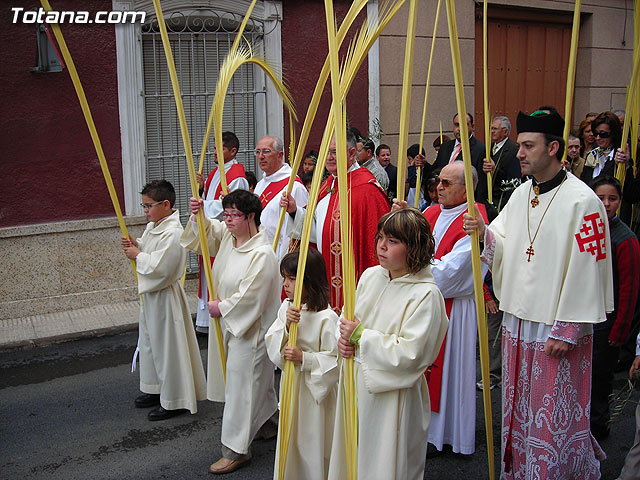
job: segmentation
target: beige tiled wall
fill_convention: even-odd
[[[134,300],[137,296],[134,277],[129,261],[124,257],[120,243],[120,232],[115,218],[98,219],[12,227],[0,229],[0,270],[2,274],[0,282],[0,319],[16,318]],[[127,221],[128,231],[135,236],[140,236],[147,221],[144,217],[129,217]]]
[[[588,112],[624,108],[626,86],[630,79],[632,66],[633,18],[633,2],[621,0],[583,0],[574,103],[574,127]],[[408,9],[405,4],[380,37],[380,121],[385,135],[381,141],[392,146],[392,162],[396,163],[403,66]],[[455,94],[445,9],[443,4],[438,27],[429,98],[429,107],[425,132],[425,146],[429,146],[438,133],[440,119],[445,133],[451,135],[451,119],[456,110]],[[410,122],[409,144],[418,141],[432,32],[437,0],[420,0],[416,44]],[[465,86],[466,108],[473,113],[475,74],[474,70],[475,54],[475,34],[475,1],[458,1],[456,11]],[[523,7],[546,10],[573,11],[574,0],[491,0],[489,6]],[[626,11],[626,31],[623,27],[625,20],[625,4],[630,9]],[[624,32],[626,47],[621,44]]]

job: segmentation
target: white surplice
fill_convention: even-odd
[[[448,326],[443,298],[437,287],[429,266],[414,274],[410,274],[391,280],[388,271],[379,265],[368,269],[362,275],[356,291],[355,314],[364,327],[356,353],[354,365],[356,381],[358,413],[358,479],[415,480],[424,478],[427,437],[430,415],[429,396],[424,372],[437,356]],[[341,361],[340,381],[329,478],[338,480],[347,479],[344,431],[344,362]]]
[[[296,400],[292,410],[292,425],[284,478],[292,480],[303,479],[325,479],[327,475],[331,451],[335,414],[338,376],[337,361],[337,342],[335,334],[338,323],[338,317],[330,307],[318,312],[309,311],[303,304],[298,330],[297,343],[303,354],[302,363],[295,366],[296,384],[295,392]],[[287,344],[289,336],[286,326],[286,310],[293,304],[287,298],[283,303],[274,322],[266,334],[265,341],[270,360],[284,371],[285,363],[281,353]],[[274,479],[278,478],[278,467],[279,437],[276,449]]]
[[[261,213],[261,223],[265,228],[267,237],[269,242],[273,242],[279,220],[281,208],[280,205],[282,191],[272,197],[263,209]],[[254,193],[260,196],[271,182],[278,182],[290,178],[291,172],[291,168],[288,164],[283,163],[282,167],[274,173],[268,176],[264,176],[257,184]],[[288,252],[290,237],[286,232],[288,231],[288,223],[294,221],[286,214],[280,236],[278,247],[276,253],[278,259],[280,259]],[[308,192],[302,183],[295,181],[291,194],[299,206],[306,206],[308,199]]]
[[[475,307],[470,237],[465,236],[456,243],[451,251],[438,260],[434,260],[432,267],[433,276],[444,298],[453,298],[452,308],[449,317],[449,327],[447,332],[441,388],[440,412],[432,412],[429,442],[436,446],[438,450],[442,450],[444,444],[452,445],[454,453],[472,454],[475,450],[476,400],[475,396],[476,368],[477,319]],[[437,247],[453,221],[467,210],[467,203],[448,209],[443,208],[433,228],[433,233]],[[483,264],[482,271],[483,277],[489,269]]]
[[[140,390],[145,393],[159,394],[162,407],[169,410],[178,409],[189,409],[192,414],[197,411],[197,400],[204,400],[206,382],[199,348],[193,327],[186,295],[180,282],[186,261],[186,252],[179,244],[183,230],[177,209],[171,215],[156,223],[150,222],[137,242],[140,253],[136,258],[136,270],[138,278],[138,291],[142,298],[139,321]]]
[[[280,304],[279,293],[279,277],[277,261],[263,228],[240,247],[236,248],[234,238],[222,222],[205,218],[206,231],[210,252],[215,258],[213,269],[213,281],[217,299],[222,299],[219,304],[226,354],[226,385],[221,370],[215,328],[209,328],[207,395],[209,400],[225,402],[222,424],[221,443],[237,453],[246,454],[257,431],[277,410],[277,402],[274,386],[274,366],[268,358],[263,337],[276,316]],[[182,238],[182,246],[201,254],[196,224],[190,220]]]

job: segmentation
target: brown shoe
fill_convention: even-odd
[[[240,468],[249,462],[249,459],[243,460],[232,460],[222,457],[216,462],[210,466],[210,472],[216,474],[223,474],[232,472]]]

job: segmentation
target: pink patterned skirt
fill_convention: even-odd
[[[503,373],[502,446],[501,479],[516,480],[594,480],[600,478],[600,462],[606,455],[590,432],[590,406],[592,359],[592,326],[588,324],[558,323],[553,327],[540,323],[521,320],[505,312],[503,327]],[[573,343],[568,352],[563,358],[552,358],[543,353],[544,344],[550,334],[555,338]]]

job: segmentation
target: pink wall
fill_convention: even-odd
[[[16,6],[32,9],[40,7],[39,1],[5,3],[0,30],[3,87],[0,93],[0,103],[3,113],[0,117],[1,159],[0,189],[3,195],[0,204],[0,227],[27,224],[110,216],[114,214],[96,154],[67,69],[57,73],[30,73],[36,62],[36,28],[34,24],[12,23],[11,7]],[[62,31],[83,85],[122,206],[123,204],[120,134],[119,126],[114,26],[105,25],[62,24]],[[112,3],[108,0],[89,0],[81,3],[61,0],[52,2],[55,10],[112,10]]]

